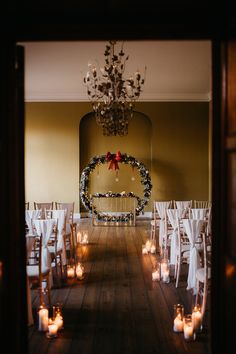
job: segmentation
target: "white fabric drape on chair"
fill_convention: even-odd
[[[25,210],[25,220],[29,230],[28,234],[33,235],[33,231],[32,220],[37,219],[39,219],[41,215],[41,210],[40,209],[36,210]]]
[[[62,264],[65,265],[66,265],[67,262],[66,257],[66,249],[64,237],[65,235],[66,216],[66,209],[58,209],[52,211],[52,215],[53,219],[57,219],[58,221],[58,233],[57,238],[58,236],[57,251],[62,250]]]
[[[159,226],[159,245],[161,248],[163,244],[163,240],[167,235],[166,224],[165,220],[166,214],[166,209],[169,208],[169,207],[171,203],[170,201],[156,201],[155,204],[156,209],[160,217]]]
[[[166,209],[167,217],[173,229],[171,236],[170,255],[170,264],[176,265],[176,253],[178,245],[178,234],[177,230],[178,226],[178,219],[182,219],[185,215],[186,214],[186,210],[184,209]]]
[[[32,221],[36,229],[36,233],[39,235],[42,234],[42,270],[44,273],[44,269],[47,268],[51,269],[51,256],[48,247],[48,242],[51,235],[53,231],[53,229],[57,223],[57,219],[37,219]],[[53,283],[52,272],[50,272],[50,287],[52,287]]]
[[[193,219],[199,219],[203,220],[205,219],[207,215],[208,209],[204,208],[192,208],[190,211],[190,217]]]
[[[183,219],[183,225],[190,242],[191,246],[190,247],[190,255],[189,266],[187,284],[187,290],[193,289],[193,292],[195,295],[196,291],[196,272],[197,270],[200,266],[200,256],[195,244],[202,230],[205,223],[205,221],[204,220],[196,219]]]

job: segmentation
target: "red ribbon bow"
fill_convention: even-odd
[[[107,169],[117,170],[119,169],[118,162],[119,162],[123,159],[122,158],[120,151],[119,150],[116,154],[112,154],[109,152],[108,151],[106,155],[106,159],[109,163],[110,160],[109,168]]]

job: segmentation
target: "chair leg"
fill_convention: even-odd
[[[202,306],[201,310],[202,316],[203,319],[205,313],[207,298],[208,287],[207,283],[204,283],[203,292]]]
[[[179,258],[176,264],[176,289],[178,287],[180,272],[180,261]]]

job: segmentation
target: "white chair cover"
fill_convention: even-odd
[[[51,269],[51,256],[48,247],[48,242],[51,235],[54,227],[58,220],[54,219],[37,219],[32,221],[36,229],[36,232],[38,235],[42,234],[42,271],[43,273],[45,269]],[[52,273],[50,270],[50,288],[53,284],[53,282]]]
[[[167,209],[166,211],[168,219],[173,229],[171,236],[170,255],[170,264],[176,265],[176,253],[178,245],[178,234],[177,230],[178,226],[178,219],[182,219],[185,215],[186,211],[185,209]]]
[[[40,209],[38,210],[25,210],[25,220],[29,230],[29,234],[32,235],[33,235],[33,231],[32,220],[37,219],[39,219],[41,215],[41,211]]]
[[[186,209],[190,207],[191,207],[191,201],[175,201],[177,209]]]
[[[58,237],[57,250],[62,250],[62,264],[65,265],[66,265],[67,261],[66,260],[66,251],[64,239],[65,231],[66,212],[66,209],[56,209],[58,210],[53,210],[52,214],[53,218],[58,220]]]
[[[203,220],[205,219],[207,215],[208,209],[204,208],[192,208],[190,213],[190,217],[193,219],[199,219]]]
[[[170,207],[171,201],[156,201],[155,203],[155,207],[160,217],[159,226],[159,246],[162,247],[163,243],[163,239],[167,236],[167,232],[166,228],[165,217],[166,209]]]
[[[32,302],[30,289],[29,278],[27,274],[27,306],[28,320],[28,324],[29,326],[34,324],[32,309]],[[34,241],[34,237],[26,237],[26,248],[27,254],[29,254],[30,256],[31,253]]]
[[[183,219],[183,225],[190,242],[190,255],[189,266],[187,284],[187,290],[193,289],[193,293],[196,294],[196,272],[197,270],[200,266],[200,258],[199,253],[195,245],[195,243],[197,240],[202,230],[205,223],[205,221],[204,220],[196,219]]]

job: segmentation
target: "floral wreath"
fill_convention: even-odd
[[[95,214],[99,220],[112,221],[127,221],[134,218],[133,212],[116,217],[112,217],[103,213],[99,213],[96,208],[92,209],[92,197],[90,198],[88,193],[89,183],[89,176],[97,165],[103,164],[109,162],[109,169],[117,170],[119,167],[118,163],[129,164],[133,167],[132,168],[136,167],[140,174],[141,179],[141,183],[144,187],[143,194],[143,198],[136,196],[133,192],[125,193],[126,192],[119,193],[115,193],[109,192],[104,194],[98,193],[94,194],[94,196],[101,197],[105,196],[110,197],[120,197],[124,196],[135,197],[137,200],[137,207],[135,208],[135,212],[136,216],[143,212],[144,207],[148,204],[151,192],[152,186],[150,177],[149,172],[143,163],[137,160],[133,157],[126,154],[122,154],[118,151],[116,154],[112,154],[109,152],[105,155],[96,156],[91,159],[89,163],[84,169],[81,174],[80,187],[80,194],[81,200],[86,209]]]

